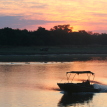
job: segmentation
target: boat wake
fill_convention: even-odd
[[[101,93],[102,92],[107,92],[107,85],[101,82],[97,81],[90,80],[91,83],[93,83],[93,87],[96,89],[99,89]],[[84,81],[84,79],[78,79],[78,81]]]
[[[102,92],[107,92],[107,85],[94,84],[93,85],[95,89],[99,89],[101,93]]]

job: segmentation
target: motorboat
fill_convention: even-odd
[[[66,92],[71,93],[86,92],[98,92],[101,90],[94,88],[94,87],[92,83],[91,82],[90,77],[92,74],[94,80],[95,74],[93,72],[89,71],[69,71],[71,72],[66,72],[67,80],[69,82],[66,83],[57,83],[57,84],[61,90]],[[80,75],[81,74],[87,74],[88,78],[87,80],[82,80],[82,82],[77,83],[73,83],[74,78],[76,75]],[[70,81],[69,83],[70,79],[69,81],[71,74],[75,74],[74,75],[71,82]]]

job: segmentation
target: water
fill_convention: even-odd
[[[63,62],[46,62],[48,63],[40,62],[0,62],[0,107],[107,107],[107,100],[106,102],[107,96],[107,60],[103,59],[103,60],[92,59],[94,60],[81,61]],[[96,87],[100,87],[102,89],[100,93],[82,93],[70,95],[66,94],[63,93],[65,92],[60,92],[58,86],[57,87],[57,82],[62,82],[66,80],[66,78],[65,73],[69,71],[76,71],[86,70],[94,72],[96,76],[94,80],[95,84]],[[76,78],[75,81],[79,80],[82,78],[77,76],[77,80]]]

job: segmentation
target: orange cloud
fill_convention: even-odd
[[[79,30],[79,28],[81,29],[86,28],[86,30],[89,30],[98,29],[97,26],[102,26],[101,29],[104,29],[103,24],[106,24],[107,21],[106,18],[107,14],[106,9],[107,11],[107,5],[106,7],[107,1],[102,0],[96,1],[98,0],[91,0],[93,1],[87,0],[88,1],[84,0],[37,0],[39,1],[31,0],[4,0],[6,1],[2,0],[0,2],[0,10],[1,8],[0,16],[17,16],[17,17],[21,16],[20,19],[21,20],[38,20],[55,21],[59,21],[59,23],[56,23],[56,24],[60,24],[60,21],[66,22],[64,23],[67,24],[71,24],[74,28]],[[29,25],[32,26],[37,26],[35,25]],[[55,23],[54,22],[53,27],[55,24]],[[50,26],[48,25],[46,24],[46,26]],[[106,25],[104,26],[107,27]],[[62,24],[64,24],[63,22]],[[43,25],[44,27],[44,24]]]

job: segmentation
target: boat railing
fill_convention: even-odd
[[[69,78],[70,80],[71,73],[75,73],[74,74],[73,78],[72,78],[70,83],[72,83],[72,81],[73,81],[75,76],[78,74],[79,76],[79,74],[83,74],[86,73],[88,77],[88,78],[85,82],[85,83],[90,84],[90,78],[92,74],[93,76],[93,81],[95,77],[95,76],[93,72],[89,71],[72,71],[70,72],[66,72],[67,80],[69,84]],[[68,74],[69,73],[69,76]]]

